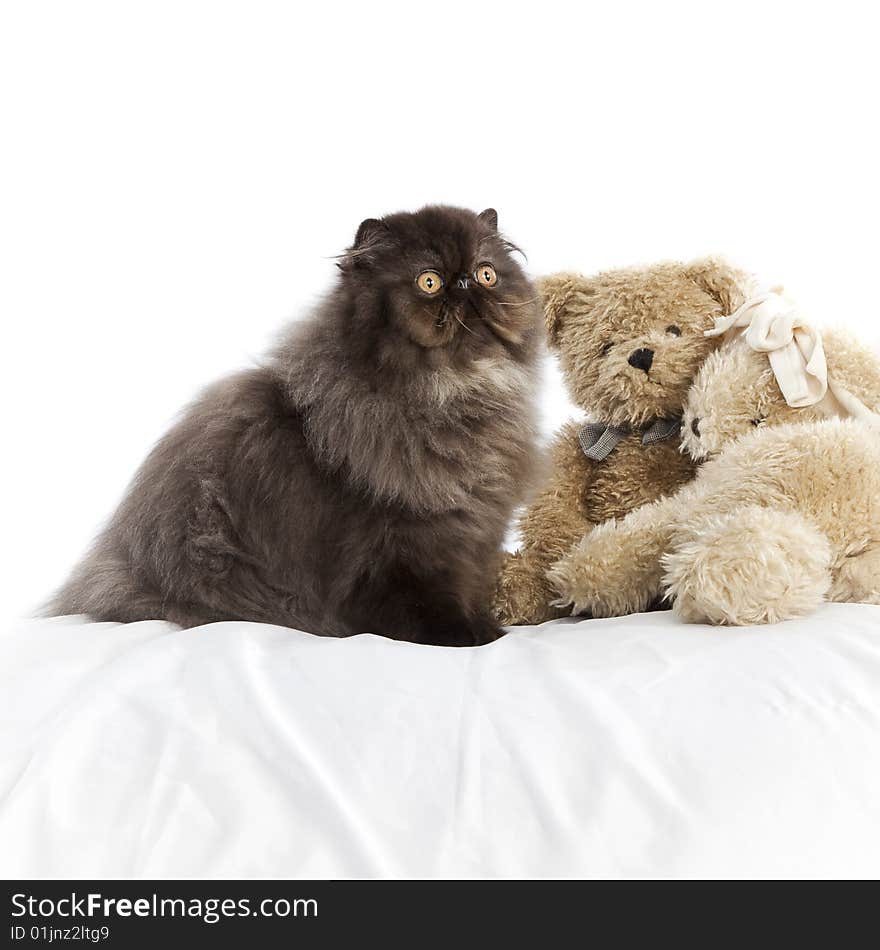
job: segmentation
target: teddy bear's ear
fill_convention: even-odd
[[[586,303],[586,299],[595,293],[588,279],[579,273],[561,272],[536,279],[535,284],[541,298],[546,328],[551,345],[556,343],[565,311]]]
[[[686,273],[702,290],[712,296],[721,304],[723,315],[729,315],[745,302],[750,292],[751,278],[745,272],[734,267],[721,257],[709,257],[697,260],[686,266]]]

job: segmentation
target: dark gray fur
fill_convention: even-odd
[[[115,514],[49,607],[54,614],[86,613],[99,620],[128,621],[161,618],[186,626],[231,619],[268,622],[337,637],[367,631],[416,642],[464,645],[486,642],[501,634],[488,609],[503,536],[512,508],[521,501],[534,463],[533,395],[540,333],[535,292],[497,230],[495,215],[436,206],[362,223],[353,246],[341,260],[339,282],[311,316],[291,327],[261,365],[225,379],[207,389],[158,443],[139,470]],[[444,292],[431,300],[417,290],[414,279],[428,266],[444,275]],[[500,278],[493,289],[473,284],[476,264],[492,262]],[[458,275],[472,275],[467,289],[455,286]]]

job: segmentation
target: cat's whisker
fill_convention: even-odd
[[[523,250],[511,241],[508,239],[502,239],[502,244],[508,251],[520,254],[526,263],[528,260],[527,256]]]
[[[456,312],[455,318],[460,325],[468,332],[474,335],[476,335],[473,330],[466,325],[462,320]]]

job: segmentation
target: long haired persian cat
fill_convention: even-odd
[[[341,258],[338,282],[310,318],[293,326],[260,366],[226,378],[206,390],[149,454],[108,525],[49,607],[52,613],[85,613],[98,620],[126,622],[159,617],[187,627],[230,618],[266,622],[337,637],[366,632],[422,643],[471,646],[495,640],[502,632],[488,611],[505,527],[531,476],[535,439],[533,412],[540,335],[536,292],[513,256],[514,247],[498,233],[496,213],[431,206],[362,222],[353,244]]]

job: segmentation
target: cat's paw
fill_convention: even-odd
[[[473,639],[473,645],[484,645],[495,641],[506,635],[506,631],[493,617],[487,616],[483,616],[472,621],[470,625],[470,634]]]
[[[547,573],[547,580],[556,597],[555,603],[561,607],[568,607],[571,614],[598,617],[620,616],[646,610],[658,594],[653,585],[646,584],[643,573],[633,568],[638,565],[636,542],[626,534],[617,530],[614,522],[609,522],[596,528],[570,549],[566,555],[551,566]]]
[[[438,646],[459,647],[482,646],[493,642],[504,636],[507,632],[490,616],[477,616],[468,618],[451,618],[446,621],[439,621],[432,624],[430,630],[418,641]]]
[[[495,591],[493,609],[497,620],[505,626],[538,624],[565,614],[550,604],[553,595],[539,566],[531,562],[520,552],[507,555],[501,569]]]

